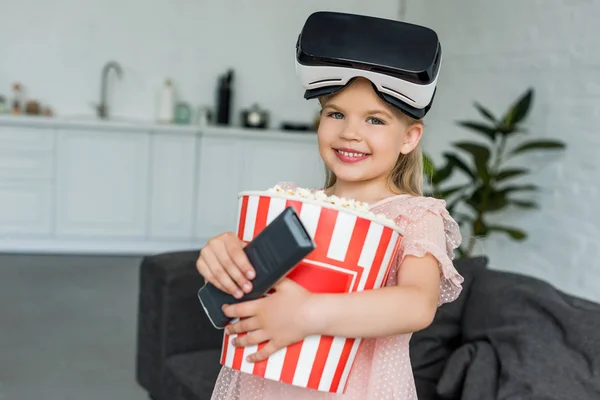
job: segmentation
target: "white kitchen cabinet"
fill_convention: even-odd
[[[243,140],[228,137],[206,136],[201,139],[199,155],[199,173],[197,177],[197,187],[196,192],[197,204],[196,229],[195,236],[199,239],[206,239],[226,231],[235,231],[235,224],[237,216],[238,204],[237,195],[240,189],[240,173],[246,153]]]
[[[50,235],[52,231],[53,215],[53,205],[54,207],[52,185],[48,182],[14,182],[0,181],[0,235],[5,238],[25,237],[30,236],[35,237],[46,236]]]
[[[245,155],[240,176],[243,190],[261,190],[271,187],[280,181],[292,181],[303,187],[313,188],[322,186],[324,181],[324,170],[323,163],[319,155],[315,135],[313,141],[285,141],[247,140],[245,144]]]
[[[63,129],[58,132],[56,159],[57,165],[56,189],[57,193],[57,220],[56,233],[60,236],[76,236],[80,239],[87,236],[91,240],[95,237],[131,237],[139,240],[146,235],[149,190],[148,185],[149,133]]]
[[[150,194],[148,199],[150,208],[149,223],[149,236],[153,238],[188,239],[192,238],[194,234],[194,222],[196,205],[194,196],[195,176],[198,171],[198,158],[197,153],[199,141],[196,135],[167,132],[165,133],[154,133],[151,138],[151,155],[149,163],[150,179]]]
[[[54,204],[52,180],[54,176],[53,154],[54,150],[54,130],[30,127],[10,126],[0,126],[0,237],[10,239],[17,237],[43,237],[51,234],[53,226],[53,208]]]
[[[79,122],[37,117],[0,117],[0,251],[33,252],[135,254],[152,254],[160,252],[200,249],[207,239],[225,231],[235,231],[239,204],[237,195],[240,191],[266,189],[283,180],[295,181],[304,186],[313,187],[323,185],[323,170],[314,135],[283,132],[250,130],[230,127],[193,127],[127,124],[108,121]]]
[[[51,151],[54,146],[54,129],[50,127],[21,126],[12,124],[10,125],[0,125],[0,149],[7,151],[37,150],[46,151]]]
[[[206,239],[226,231],[236,232],[239,207],[238,194],[242,191],[267,189],[282,181],[294,181],[303,186],[316,187],[323,184],[323,168],[318,152],[316,141],[306,137],[296,136],[292,138],[283,136],[281,140],[269,140],[257,135],[236,139],[213,136],[206,136],[202,138],[200,157],[198,192],[198,207],[196,237]]]

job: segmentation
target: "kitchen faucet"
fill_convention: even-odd
[[[102,70],[101,87],[101,98],[100,103],[97,107],[97,114],[99,118],[104,119],[108,119],[107,89],[108,79],[108,75],[111,69],[114,69],[116,74],[118,78],[121,78],[123,73],[120,65],[115,61],[110,61],[105,64]]]

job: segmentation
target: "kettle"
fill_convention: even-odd
[[[242,110],[241,115],[241,122],[243,127],[250,128],[265,129],[268,127],[269,119],[269,115],[268,111],[262,109],[255,103],[248,109]]]

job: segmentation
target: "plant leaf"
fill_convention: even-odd
[[[450,188],[444,190],[439,193],[441,197],[441,198],[446,199],[451,195],[468,187],[470,185],[457,185],[459,186],[454,186]]]
[[[470,200],[475,204],[477,204],[478,210],[482,212],[495,212],[503,209],[508,206],[509,200],[506,195],[507,194],[489,187],[489,193],[488,198],[486,203],[484,204],[483,198],[485,189],[485,186],[482,186],[475,191],[474,191],[472,195]]]
[[[465,203],[471,207],[475,212],[479,212],[479,203],[478,203],[471,198],[467,198],[465,201]]]
[[[489,126],[478,122],[468,121],[458,121],[458,125],[469,129],[484,135],[490,140],[494,141],[497,130],[494,126]]]
[[[483,221],[483,220],[479,218],[479,219],[475,220],[473,224],[473,235],[478,237],[487,236],[489,229]]]
[[[447,162],[458,168],[468,175],[472,180],[476,180],[476,172],[472,171],[463,160],[462,160],[457,156],[453,154],[447,152],[442,154],[446,158]]]
[[[492,225],[494,226],[488,226],[488,230],[491,232],[500,232],[504,233],[508,235],[513,239],[518,240],[524,240],[527,236],[527,234],[523,231],[519,229],[515,228],[508,227],[496,225]]]
[[[496,181],[500,182],[501,181],[511,178],[529,173],[529,170],[521,168],[509,168],[499,172],[496,176]]]
[[[424,175],[428,177],[430,180],[435,173],[435,167],[430,157],[425,153],[423,153],[423,169]]]
[[[508,135],[516,132],[521,133],[525,133],[526,129],[512,125],[506,125],[502,122],[498,127],[498,131],[503,135]]]
[[[529,88],[510,108],[503,118],[503,124],[507,127],[511,127],[515,125],[524,120],[530,110],[533,99],[534,92],[532,88]]]
[[[496,191],[491,191],[489,197],[487,204],[487,211],[492,212],[500,211],[508,206],[509,200],[504,193]]]
[[[490,157],[490,150],[483,145],[471,142],[458,142],[453,144],[454,146],[463,150],[469,153],[475,157],[475,159],[480,159],[487,163]]]
[[[473,157],[477,172],[479,176],[486,183],[489,179],[489,174],[487,166],[491,153],[489,149],[483,145],[471,142],[458,142],[453,144],[456,147],[471,154]]]
[[[449,178],[451,174],[453,169],[452,165],[448,164],[447,163],[444,167],[436,171],[433,175],[431,179],[431,181],[433,185],[437,185]]]
[[[539,207],[538,204],[532,201],[514,200],[510,200],[510,204],[514,205],[521,208],[530,209],[536,209]]]
[[[565,149],[565,144],[559,141],[549,140],[535,140],[537,141],[532,141],[522,144],[511,151],[509,155],[515,155],[527,151],[533,150],[552,149]]]
[[[520,191],[535,191],[539,189],[540,188],[536,185],[532,184],[527,184],[523,185],[513,185],[507,186],[498,191],[505,195],[511,192]]]
[[[480,114],[490,121],[496,123],[496,117],[487,109],[484,106],[477,102],[474,103],[475,108],[479,111]]]

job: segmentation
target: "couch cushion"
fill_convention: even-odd
[[[488,259],[484,257],[473,258],[456,260],[454,264],[459,273],[464,277],[463,290],[460,296],[454,302],[442,305],[439,309],[433,322],[428,328],[413,334],[410,344],[410,354],[419,400],[429,400],[437,398],[435,394],[436,386],[448,358],[461,343],[461,319],[473,282],[480,273],[487,270]]]
[[[514,273],[489,270],[480,276],[470,290],[469,300],[463,312],[462,346],[450,356],[438,385],[438,390],[446,398],[456,398],[477,400],[491,398],[519,398],[556,400],[565,399],[600,399],[600,343],[597,339],[600,331],[600,305],[564,293],[542,280]]]
[[[215,329],[209,321],[197,297],[197,293],[204,283],[203,279],[196,269],[195,264],[198,254],[198,250],[157,254],[143,258],[140,268],[140,282],[139,286],[136,373],[138,382],[153,396],[159,398],[161,391],[160,383],[166,361],[170,356],[195,351],[212,349],[217,351],[221,346],[223,332]]]
[[[210,400],[213,389],[221,367],[219,360],[221,354],[220,350],[207,350],[180,354],[169,357],[162,378],[162,398],[170,400]]]

